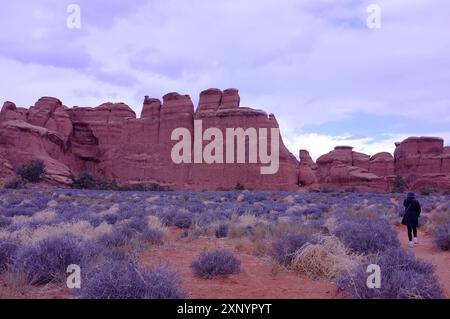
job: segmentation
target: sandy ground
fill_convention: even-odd
[[[450,298],[450,252],[443,252],[438,250],[435,246],[431,237],[419,229],[418,232],[419,245],[415,245],[414,249],[408,246],[407,230],[405,226],[398,226],[396,229],[401,243],[405,250],[412,251],[417,257],[430,262],[436,266],[436,274],[444,293],[444,298]]]
[[[256,257],[253,253],[251,244],[247,243],[242,239],[235,240],[231,239],[199,238],[192,241],[188,239],[177,239],[178,231],[171,229],[170,244],[162,248],[156,248],[146,251],[141,257],[141,263],[145,266],[151,267],[160,263],[169,262],[178,268],[183,288],[187,294],[188,298],[201,299],[211,298],[216,299],[226,298],[249,299],[283,299],[322,299],[337,298],[336,290],[332,282],[325,280],[312,280],[298,275],[280,267],[276,267],[269,258]],[[191,262],[205,249],[215,249],[223,248],[231,251],[241,262],[241,272],[228,278],[206,280],[195,277],[190,267]]]
[[[332,282],[328,280],[313,280],[297,274],[278,266],[267,257],[259,257],[255,255],[253,246],[248,239],[221,239],[201,237],[194,240],[179,237],[180,230],[171,228],[167,243],[161,247],[153,247],[146,250],[140,255],[140,263],[145,267],[151,268],[156,265],[163,263],[169,263],[178,269],[182,287],[190,299],[222,299],[226,298],[249,299],[319,299],[344,298],[336,290]],[[191,262],[204,250],[216,249],[222,248],[232,251],[241,262],[241,273],[225,278],[206,280],[195,277],[190,267]],[[405,250],[411,251],[419,258],[429,261],[435,265],[437,277],[444,292],[444,298],[450,298],[450,252],[441,252],[435,248],[431,237],[419,230],[419,236],[420,244],[411,249],[408,244],[405,226],[398,226],[396,229],[400,240]],[[0,276],[0,298],[25,298],[29,299],[50,298],[73,298],[72,294],[61,285],[52,284],[39,287],[24,286],[20,287],[12,287],[6,278]]]

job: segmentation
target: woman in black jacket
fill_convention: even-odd
[[[403,204],[405,208],[405,213],[403,217],[402,224],[407,226],[409,243],[409,247],[413,248],[415,243],[416,245],[419,243],[417,237],[418,218],[419,218],[421,211],[421,206],[419,202],[416,198],[414,193],[408,193],[407,198],[405,199]],[[413,237],[414,234],[414,239]]]

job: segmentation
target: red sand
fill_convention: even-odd
[[[150,266],[168,261],[179,269],[183,289],[187,292],[188,298],[201,299],[219,299],[223,298],[254,299],[258,298],[265,299],[326,299],[338,297],[333,284],[326,280],[312,280],[283,269],[278,269],[278,272],[274,273],[271,261],[266,258],[258,257],[252,254],[250,244],[243,244],[241,249],[236,250],[236,245],[243,243],[242,239],[233,240],[228,239],[200,238],[193,241],[186,239],[176,239],[179,232],[171,229],[171,244],[162,248],[154,248],[147,251],[141,256],[142,265]],[[205,249],[213,249],[216,248],[225,248],[231,251],[241,262],[241,272],[226,279],[220,279],[206,280],[195,277],[190,267],[191,262]]]
[[[143,252],[139,258],[142,265],[149,268],[159,264],[167,262],[176,267],[179,271],[182,287],[187,294],[187,298],[210,299],[236,298],[261,299],[318,299],[343,298],[336,291],[332,282],[327,280],[312,280],[282,268],[274,267],[269,258],[258,257],[253,254],[252,244],[246,239],[232,239],[200,238],[194,240],[177,238],[181,231],[171,228],[168,243],[161,247],[153,247]],[[241,272],[228,278],[206,280],[195,277],[190,267],[191,263],[204,249],[224,248],[233,252],[241,262]],[[435,248],[431,237],[419,231],[420,244],[412,249],[407,246],[408,243],[404,226],[398,226],[396,229],[404,250],[411,250],[417,257],[432,262],[436,267],[436,274],[443,289],[445,298],[450,298],[450,252],[441,252]],[[61,285],[52,284],[40,287],[22,287],[15,289],[8,288],[5,278],[0,278],[0,298],[25,298],[29,299],[50,298],[73,298],[69,291]]]
[[[412,251],[417,257],[430,262],[436,266],[436,274],[444,293],[444,298],[450,298],[450,252],[443,252],[438,250],[435,246],[431,237],[419,229],[418,233],[419,245],[417,245],[413,248],[409,248],[406,227],[404,226],[398,226],[397,231],[399,238],[405,250]]]

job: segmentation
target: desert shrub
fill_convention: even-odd
[[[87,172],[82,172],[77,176],[79,177],[71,176],[71,178],[72,182],[71,187],[75,189],[95,189],[97,185],[97,181],[96,180],[92,175]]]
[[[121,260],[109,260],[100,266],[93,269],[85,278],[80,293],[81,298],[86,299],[180,299],[184,297],[184,293],[179,289],[179,282],[175,271],[166,266],[160,266],[151,271],[144,270],[129,260],[123,259]]]
[[[137,184],[129,185],[118,187],[118,190],[122,191],[131,192],[143,192],[147,191],[154,192],[171,192],[172,190],[169,186],[165,186],[155,183],[151,183],[149,184]]]
[[[450,223],[444,224],[437,228],[433,235],[435,243],[438,248],[443,251],[447,251],[450,250]]]
[[[8,226],[12,224],[12,223],[11,219],[8,218],[0,215],[0,229]]]
[[[323,206],[316,206],[318,207],[313,206],[305,209],[301,212],[303,216],[304,216],[309,219],[315,219],[315,220],[319,219],[323,217],[323,213],[328,209],[328,207],[324,208]]]
[[[20,176],[14,175],[5,182],[4,187],[6,189],[20,189],[24,187],[25,186],[25,182],[24,181]]]
[[[419,216],[418,223],[418,227],[424,227],[428,222],[429,218],[426,216]]]
[[[173,190],[168,186],[163,186],[159,184],[155,183],[148,184],[145,188],[146,191],[157,192],[170,192]]]
[[[118,188],[116,181],[112,180],[99,179],[95,179],[96,185],[95,184],[95,189],[100,190],[117,190]]]
[[[425,228],[426,232],[433,234],[437,229],[443,225],[450,223],[450,209],[444,205],[444,207],[439,207],[444,209],[441,209],[435,210],[435,212],[428,217],[428,220]]]
[[[291,233],[275,241],[272,246],[272,250],[271,254],[274,259],[279,263],[283,265],[287,266],[291,264],[293,259],[296,252],[306,244],[314,242],[313,237],[305,234],[299,233]]]
[[[323,193],[333,193],[337,191],[333,188],[328,186],[322,185],[320,188],[320,192]]]
[[[235,186],[234,190],[239,191],[243,191],[245,190],[245,186],[239,182],[237,182]]]
[[[355,252],[366,254],[382,252],[388,248],[399,246],[399,241],[394,231],[388,221],[381,219],[372,219],[361,217],[355,217],[348,220],[341,221],[341,224],[335,229],[334,234],[337,237],[348,247]]]
[[[400,248],[391,248],[379,256],[374,258],[371,262],[360,265],[348,272],[343,273],[336,281],[336,286],[339,291],[342,291],[351,298],[364,299],[372,299],[376,298],[383,299],[429,299],[442,298],[442,292],[434,273],[434,268],[432,264],[415,258],[412,254],[406,252]],[[367,266],[370,264],[375,264],[381,267],[381,289],[371,289],[367,287]]]
[[[131,229],[122,225],[117,227],[112,232],[104,235],[99,238],[99,242],[109,248],[116,248],[126,246],[132,239],[136,232]]]
[[[191,268],[196,276],[201,277],[199,278],[209,279],[220,276],[227,276],[236,273],[240,272],[240,261],[234,257],[232,253],[228,251],[224,250],[217,250],[213,251],[205,251],[200,254],[197,260],[196,260],[191,264]]]
[[[125,227],[135,231],[135,232],[140,233],[141,233],[147,229],[148,229],[148,225],[146,219],[143,217],[141,217],[135,216],[125,223],[124,226]]]
[[[420,189],[420,194],[423,196],[428,196],[436,193],[437,192],[435,188],[429,187],[423,187],[421,188]]]
[[[9,217],[21,216],[25,216],[29,217],[33,215],[36,211],[37,210],[33,207],[27,206],[15,206],[17,207],[6,208],[3,212],[4,216]]]
[[[406,181],[400,176],[396,176],[394,180],[391,192],[394,193],[402,193],[405,191],[406,185]]]
[[[36,246],[29,246],[21,247],[18,251],[14,263],[15,269],[23,273],[29,284],[38,285],[60,280],[62,276],[66,273],[67,266],[71,264],[76,264],[81,266],[85,265],[84,255],[79,245],[80,241],[75,237],[66,234],[62,236],[51,237],[42,241]]]
[[[190,228],[192,224],[192,218],[191,214],[184,212],[180,212],[176,214],[173,221],[173,225],[179,228],[184,229]]]
[[[28,163],[30,164],[23,165],[16,169],[16,174],[20,176],[23,180],[33,183],[37,183],[41,181],[42,180],[42,176],[44,173],[45,168],[44,163],[42,160],[38,160]]]
[[[158,217],[161,219],[162,223],[168,226],[174,226],[178,227],[182,229],[186,229],[191,227],[193,221],[191,213],[185,209],[181,209],[174,207],[169,207],[169,208],[158,213]]]
[[[140,236],[140,239],[152,245],[159,245],[163,243],[164,239],[164,234],[161,230],[152,228],[147,228],[149,229],[144,230]]]
[[[115,180],[110,180],[100,179],[93,176],[87,172],[80,172],[79,177],[72,176],[70,177],[72,181],[71,187],[75,189],[80,189],[101,190],[118,190],[119,188]]]
[[[15,241],[9,240],[2,240],[0,243],[0,274],[8,269],[9,265],[12,263],[15,253],[19,246],[18,245]]]
[[[224,224],[220,224],[222,225],[217,226],[215,230],[215,234],[216,238],[226,238],[228,236],[228,232],[229,230],[228,225]]]
[[[115,225],[118,220],[118,216],[114,214],[108,214],[104,216],[104,221],[108,224]]]
[[[346,188],[344,192],[347,193],[354,193],[358,192],[358,190],[355,186],[351,186],[353,187]]]
[[[333,279],[344,271],[356,267],[361,259],[359,255],[352,254],[336,237],[330,236],[322,237],[318,243],[314,244],[307,243],[295,253],[292,263],[292,267],[296,272],[307,275],[308,277]]]

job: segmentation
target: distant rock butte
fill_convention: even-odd
[[[379,153],[372,156],[356,152],[349,146],[338,146],[332,151],[313,161],[307,150],[300,150],[299,161],[287,150],[280,137],[280,163],[278,173],[271,175],[260,174],[261,164],[174,164],[171,158],[171,149],[178,142],[170,140],[173,129],[182,127],[188,129],[193,137],[194,120],[202,120],[203,130],[214,127],[224,132],[226,128],[279,128],[275,116],[264,111],[240,106],[240,97],[237,89],[209,89],[200,94],[199,104],[196,110],[189,96],[171,92],[164,96],[162,101],[155,98],[145,97],[140,117],[125,103],[106,103],[96,107],[81,107],[67,108],[58,98],[42,97],[29,109],[18,107],[12,102],[5,102],[0,113],[0,181],[4,182],[13,172],[15,167],[35,159],[43,160],[46,168],[45,177],[48,182],[63,186],[69,183],[69,176],[86,170],[98,178],[113,180],[122,185],[158,183],[176,190],[197,191],[232,190],[238,182],[249,189],[296,191],[300,190],[319,191],[321,187],[343,190],[353,188],[362,191],[389,192],[396,175],[403,176],[411,190],[418,190],[423,187],[434,188],[441,191],[450,190],[450,147],[444,147],[443,139],[432,137],[411,137],[397,144],[394,156],[388,153]]]

